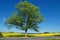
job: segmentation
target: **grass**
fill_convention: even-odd
[[[19,34],[22,38],[24,34],[25,35],[26,34],[17,33],[2,33],[4,37],[11,36],[11,37],[14,36],[19,36]],[[42,36],[53,36],[55,34],[27,34],[29,36],[33,36],[37,37]]]
[[[2,33],[3,37],[25,37],[25,34],[21,33],[12,33],[14,32],[10,33],[8,32],[4,32]],[[41,33],[43,34],[27,34],[28,37],[37,37],[48,36],[53,36],[57,34],[45,34]]]
[[[60,40],[60,39],[46,39],[49,40]]]

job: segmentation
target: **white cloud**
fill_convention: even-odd
[[[7,18],[3,18],[3,21],[7,20],[5,19]]]

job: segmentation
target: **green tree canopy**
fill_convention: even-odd
[[[38,26],[37,25],[43,21],[43,17],[41,16],[40,9],[39,7],[32,4],[27,1],[23,1],[25,2],[21,2],[16,5],[16,10],[17,8],[16,12],[13,12],[13,15],[7,19],[5,23],[8,24],[9,28],[11,27],[15,27],[22,30],[25,30],[25,33],[27,33],[27,30],[30,29],[31,29],[38,32]]]

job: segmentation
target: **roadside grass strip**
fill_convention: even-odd
[[[60,40],[60,39],[46,39],[49,40]]]

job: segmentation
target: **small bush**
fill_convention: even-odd
[[[0,37],[3,37],[2,33],[0,31]]]
[[[44,32],[44,34],[48,34],[50,32]]]

